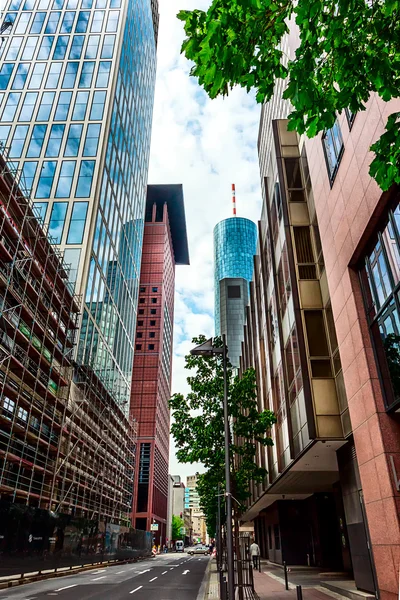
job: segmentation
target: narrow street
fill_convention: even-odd
[[[9,590],[0,590],[0,600],[39,600],[57,597],[61,600],[119,600],[133,598],[137,600],[197,600],[209,558],[194,556],[170,554],[161,556],[138,563],[96,569],[91,571],[60,578],[33,583]]]

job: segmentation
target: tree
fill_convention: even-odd
[[[171,432],[175,440],[178,460],[183,463],[202,462],[207,471],[199,476],[197,490],[199,494],[201,507],[206,517],[208,532],[214,536],[218,501],[218,484],[224,492],[225,484],[224,425],[223,412],[223,367],[221,355],[209,357],[187,355],[185,368],[194,373],[187,379],[191,390],[185,397],[181,394],[175,394],[170,401],[173,417]],[[268,471],[256,465],[257,445],[266,446],[273,444],[269,431],[276,419],[272,412],[268,410],[259,411],[257,405],[256,377],[254,369],[249,369],[240,377],[232,378],[232,367],[228,362],[228,413],[231,419],[232,441],[231,439],[230,468],[236,522],[250,494],[250,482],[262,483]],[[206,341],[205,335],[193,339],[194,346]],[[214,346],[222,346],[221,338],[214,338]]]
[[[182,52],[195,63],[191,71],[211,98],[227,94],[234,85],[256,90],[256,100],[261,103],[271,99],[277,79],[285,79],[287,85],[284,97],[290,100],[293,109],[289,117],[289,128],[312,137],[321,131],[331,128],[335,121],[337,113],[348,107],[353,112],[365,110],[365,104],[371,93],[376,92],[385,102],[400,95],[400,0],[213,0],[208,10],[180,11],[177,17],[185,23],[184,27],[187,37],[182,44]],[[395,113],[387,120],[387,131],[371,148],[376,154],[369,171],[384,191],[394,183],[400,183],[400,113]],[[281,41],[288,32],[288,23],[291,18],[295,19],[300,35],[300,43],[294,60],[289,60],[282,50]]]
[[[184,523],[183,519],[178,516],[174,515],[172,517],[172,540],[174,541],[182,539],[182,534],[181,529],[184,528]]]

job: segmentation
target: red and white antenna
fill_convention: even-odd
[[[232,187],[232,200],[233,214],[236,218],[236,196],[235,185],[233,182]]]

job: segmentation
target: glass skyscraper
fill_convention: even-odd
[[[0,51],[0,138],[8,160],[21,175],[21,182],[30,195],[39,217],[46,223],[51,241],[59,246],[71,267],[70,281],[82,299],[82,316],[76,362],[88,366],[127,415],[133,358],[137,299],[146,194],[156,63],[157,3],[150,0],[7,0],[2,25],[3,39]]]

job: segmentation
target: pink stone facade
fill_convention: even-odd
[[[373,232],[377,217],[385,210],[390,197],[389,193],[383,194],[368,172],[373,155],[369,150],[370,145],[384,132],[387,116],[394,111],[400,111],[400,99],[386,104],[373,94],[368,102],[366,112],[356,114],[351,131],[344,113],[338,118],[345,148],[332,188],[329,181],[321,137],[306,141],[306,146],[331,298],[358,461],[380,597],[384,600],[397,598],[399,593],[400,539],[400,493],[396,488],[395,470],[400,480],[400,420],[386,411],[375,358],[366,317],[359,278],[355,264],[362,254],[366,242]]]

